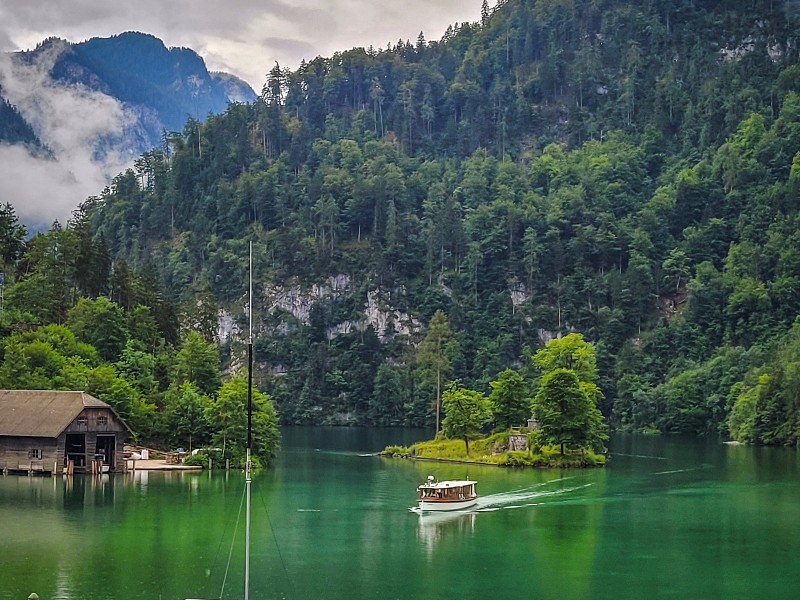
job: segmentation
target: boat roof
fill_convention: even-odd
[[[419,488],[431,488],[435,489],[439,488],[462,487],[475,485],[477,482],[473,480],[444,480],[446,481],[427,482],[420,485]]]

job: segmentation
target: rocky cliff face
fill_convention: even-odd
[[[312,308],[319,303],[351,295],[354,291],[353,283],[348,275],[338,274],[329,277],[325,282],[308,286],[297,284],[286,286],[267,284],[261,290],[263,304],[271,314],[284,313],[285,317],[305,325],[310,325]],[[367,291],[363,301],[363,318],[342,320],[326,330],[326,336],[330,341],[340,335],[366,330],[370,325],[384,344],[398,336],[410,337],[423,330],[424,324],[416,317],[393,307],[390,299],[392,295],[389,290],[377,288]],[[226,310],[221,310],[219,316],[218,335],[221,343],[242,337],[235,316]],[[516,309],[530,300],[530,294],[524,284],[516,282],[509,289],[510,300]],[[554,337],[556,333],[541,329],[536,333],[543,344]],[[291,324],[285,321],[274,332],[285,336],[291,329]]]
[[[309,325],[313,306],[319,303],[349,295],[354,292],[351,280],[347,275],[330,276],[324,283],[303,287],[299,283],[288,287],[278,285],[266,284],[261,291],[263,304],[271,314],[284,313],[286,319],[290,319],[305,325]],[[390,295],[387,290],[375,289],[367,292],[363,300],[363,318],[344,320],[326,330],[327,339],[332,339],[339,335],[365,330],[371,325],[381,341],[386,342],[398,335],[409,336],[421,330],[423,325],[418,319],[402,311],[392,307],[388,299]],[[222,309],[219,314],[218,335],[221,342],[226,342],[241,337],[241,332],[232,313]],[[284,323],[279,329],[278,333],[286,333],[290,330],[289,323]]]

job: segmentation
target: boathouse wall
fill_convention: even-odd
[[[0,469],[10,471],[44,472],[51,473],[55,469],[63,468],[63,452],[59,452],[58,439],[48,438],[9,436],[2,436],[0,440]]]

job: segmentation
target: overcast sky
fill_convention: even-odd
[[[310,60],[319,55],[325,56],[357,46],[383,48],[401,38],[415,40],[421,30],[429,40],[439,40],[450,23],[479,20],[481,0],[138,0],[134,2],[117,2],[106,0],[0,0],[0,52],[32,49],[45,38],[55,35],[71,42],[79,42],[94,37],[103,37],[134,30],[152,34],[162,39],[167,46],[183,46],[191,48],[202,56],[211,70],[230,72],[246,80],[259,93],[274,62],[295,70],[302,59]]]

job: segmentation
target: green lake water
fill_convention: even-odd
[[[507,598],[546,599],[631,598],[768,599],[800,597],[800,455],[796,449],[731,446],[708,440],[655,436],[617,436],[611,440],[612,461],[606,469],[572,471],[522,470],[391,460],[369,455],[389,444],[407,444],[431,435],[420,430],[375,430],[328,428],[283,429],[283,446],[275,467],[254,476],[252,494],[251,599],[460,599]],[[128,476],[63,478],[0,476],[0,600],[23,600],[33,591],[43,600],[160,599],[243,598],[243,519],[243,474],[141,472]],[[416,488],[430,473],[441,479],[477,479],[480,503],[469,514],[421,515],[412,512]]]

